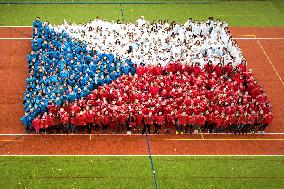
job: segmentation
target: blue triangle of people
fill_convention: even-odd
[[[32,121],[37,115],[42,114],[47,111],[48,104],[53,102],[60,106],[66,101],[72,102],[73,100],[85,97],[93,90],[99,86],[110,84],[114,80],[124,74],[127,75],[134,75],[136,71],[131,59],[124,60],[119,57],[115,57],[114,54],[108,54],[95,51],[87,50],[87,42],[72,38],[65,32],[56,32],[48,23],[44,24],[38,19],[33,22],[32,47],[32,52],[27,56],[28,70],[28,78],[25,80],[27,85],[23,100],[25,114],[21,119],[26,128],[30,127]]]

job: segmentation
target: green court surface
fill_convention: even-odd
[[[190,17],[199,20],[207,19],[210,15],[216,18],[225,19],[232,26],[284,26],[284,2],[279,0],[275,1],[208,1],[201,0],[199,1],[187,1],[183,0],[179,1],[167,1],[157,0],[153,1],[147,0],[141,1],[135,0],[129,1],[110,1],[104,0],[100,1],[81,0],[77,1],[68,1],[72,3],[86,3],[91,2],[97,4],[0,4],[0,10],[1,14],[0,25],[31,25],[31,21],[37,16],[41,16],[42,20],[47,20],[51,23],[56,24],[62,23],[64,19],[71,22],[82,23],[88,22],[98,16],[102,19],[112,20],[116,21],[118,19],[122,20],[122,13],[125,20],[130,21],[135,21],[139,16],[144,15],[146,19],[151,21],[154,20],[165,19],[184,22]],[[39,1],[48,3],[65,2],[60,0]],[[21,1],[24,2],[40,2],[38,1]],[[18,1],[9,1],[12,2],[20,2]],[[2,3],[6,1],[0,0]],[[108,4],[100,4],[102,3],[110,3]],[[124,4],[119,4],[121,2]]]
[[[77,157],[1,157],[0,162],[0,186],[5,186],[5,188],[22,188],[26,187],[30,189],[35,188],[69,188],[155,188],[149,158],[145,156],[130,157],[124,156],[116,156],[100,157],[96,156],[82,157]],[[160,188],[195,188],[193,189],[226,188],[236,189],[243,188],[267,188],[278,188],[284,185],[284,161],[283,157],[270,156],[268,157],[252,157],[248,156],[242,157],[229,156],[225,157],[218,156],[200,157],[196,156],[178,157],[172,157],[164,156],[162,157],[153,157],[156,169],[158,186]]]

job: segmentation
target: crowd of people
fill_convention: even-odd
[[[52,26],[47,22],[43,24],[39,18],[34,22],[32,46],[33,50],[28,57],[29,69],[29,76],[27,80],[27,88],[24,98],[24,105],[26,112],[22,119],[27,129],[33,128],[38,132],[59,132],[72,133],[85,131],[92,132],[139,133],[165,133],[222,132],[245,133],[258,131],[263,133],[265,128],[270,124],[273,118],[270,104],[266,95],[253,76],[251,70],[247,70],[246,63],[238,46],[231,38],[225,22],[215,21],[211,18],[206,22],[197,22],[190,19],[184,24],[178,23],[157,22],[149,23],[142,16],[135,25],[130,22],[123,24],[104,21],[98,19],[85,25],[70,25]]]
[[[122,75],[135,75],[135,67],[130,59],[125,59],[115,58],[113,54],[97,53],[86,49],[86,44],[68,36],[64,31],[59,33],[54,30],[48,23],[42,23],[39,18],[34,22],[31,54],[27,56],[28,68],[28,77],[26,80],[27,85],[23,100],[25,112],[25,116],[22,117],[22,121],[28,129],[32,124],[32,120],[38,115],[43,115],[47,110],[47,106],[53,100],[58,106],[62,106],[64,101],[68,100],[70,102],[82,97],[86,97],[90,92],[99,86],[110,83]]]
[[[189,18],[185,24],[178,22],[157,21],[149,22],[142,16],[135,23],[129,22],[125,23],[103,20],[96,18],[95,20],[83,25],[70,24],[65,21],[64,24],[54,27],[55,31],[60,32],[64,31],[70,36],[81,41],[87,41],[88,49],[96,50],[98,52],[110,52],[114,53],[116,57],[120,57],[123,59],[131,58],[136,65],[156,65],[160,64],[164,66],[170,61],[175,61],[199,63],[202,68],[209,59],[215,65],[221,62],[226,64],[230,62],[235,66],[240,63],[243,58],[242,51],[232,38],[228,28],[228,24],[224,21],[209,19],[206,21],[197,22]]]
[[[53,102],[48,105],[48,110],[44,115],[34,119],[33,123],[38,133],[40,129],[59,128],[63,129],[66,133],[70,132],[74,133],[78,130],[87,130],[90,134],[92,131],[99,132],[106,132],[125,133],[129,131],[132,133],[144,133],[147,131],[153,133],[165,132],[168,133],[175,131],[179,133],[208,132],[222,132],[245,133],[258,131],[263,132],[266,126],[270,124],[272,120],[271,104],[268,102],[265,94],[254,78],[251,72],[246,70],[245,64],[241,64],[235,69],[229,66],[213,66],[211,62],[205,65],[205,69],[201,69],[198,65],[191,66],[183,65],[179,62],[175,62],[168,64],[166,68],[160,67],[137,67],[137,74],[133,76],[122,76],[108,85],[101,86],[94,90],[85,98],[78,99],[71,103],[66,101],[61,108]]]

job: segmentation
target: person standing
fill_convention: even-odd
[[[142,130],[142,135],[146,133],[147,132],[148,132],[149,135],[151,133],[150,129],[153,124],[153,119],[152,112],[149,112],[147,116],[146,114],[144,117],[144,126]],[[146,130],[147,128],[147,131]]]
[[[155,125],[154,123],[155,128],[154,133],[157,134],[159,133],[159,129],[161,129],[165,124],[165,116],[161,110],[160,112],[159,110],[158,115],[155,116]]]

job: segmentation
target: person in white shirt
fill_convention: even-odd
[[[184,26],[187,28],[192,25],[192,18],[190,18],[185,22]]]

